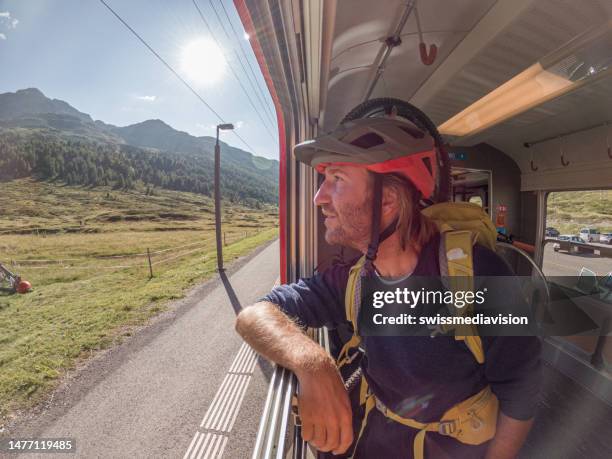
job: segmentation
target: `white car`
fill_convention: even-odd
[[[580,237],[573,235],[561,235],[556,238],[560,241],[583,242],[584,242]],[[553,250],[556,252],[560,250],[560,244],[557,242],[553,244]]]
[[[589,243],[592,242],[599,242],[600,240],[600,234],[596,229],[590,228],[584,228],[580,230],[580,234],[579,235],[582,240]]]
[[[600,236],[600,238],[599,242],[603,244],[612,244],[612,233],[602,233]]]

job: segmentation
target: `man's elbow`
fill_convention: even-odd
[[[236,332],[244,338],[249,332],[253,327],[258,319],[258,317],[261,313],[261,309],[265,307],[265,303],[261,302],[246,307],[241,310],[236,319],[235,326]]]
[[[241,310],[236,318],[235,325],[235,329],[238,334],[244,337],[245,334],[253,320],[252,315],[253,317],[253,310],[256,305],[252,305],[246,307]]]

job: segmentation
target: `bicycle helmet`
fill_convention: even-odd
[[[381,174],[396,173],[405,177],[419,190],[425,199],[433,197],[438,172],[434,139],[430,134],[419,129],[411,122],[399,118],[382,117],[360,119],[344,122],[333,132],[296,145],[294,151],[296,159],[315,168],[322,174],[328,165],[345,165],[362,166],[373,172]]]
[[[334,131],[311,140],[303,142],[295,146],[294,153],[297,160],[313,167],[320,173],[324,173],[326,167],[333,165],[348,165],[364,167],[374,173],[374,183],[371,238],[366,255],[366,271],[371,274],[379,245],[396,230],[398,222],[397,218],[380,232],[380,220],[382,204],[382,174],[393,173],[401,175],[411,182],[425,199],[433,198],[438,177],[436,142],[430,133],[420,129],[410,121],[392,116],[374,118],[365,118],[345,121]]]

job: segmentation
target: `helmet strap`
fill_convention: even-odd
[[[365,268],[367,273],[374,273],[373,263],[376,258],[378,250],[380,244],[394,233],[397,227],[398,221],[399,221],[397,217],[380,233],[380,224],[383,201],[382,193],[383,185],[383,178],[382,174],[374,173],[373,207],[372,208],[372,221],[371,238],[366,255]]]

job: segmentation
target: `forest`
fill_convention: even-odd
[[[130,189],[142,184],[148,191],[157,188],[193,192],[209,196],[213,194],[214,164],[212,154],[208,152],[200,154],[167,152],[121,144],[63,135],[56,132],[28,129],[0,129],[0,181],[29,177],[38,179],[92,187],[101,186],[111,186],[116,189]],[[255,171],[239,167],[232,161],[221,162],[221,195],[232,202],[241,203],[258,208],[261,203],[277,204],[278,185]]]

